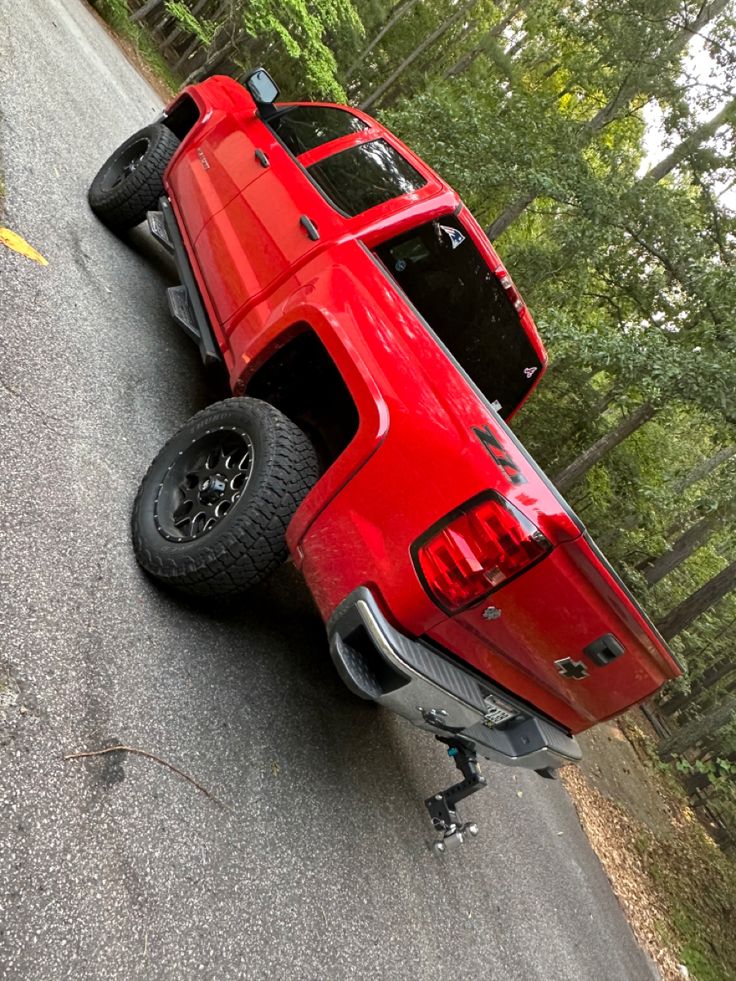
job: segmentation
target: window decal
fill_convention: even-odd
[[[465,236],[456,228],[440,224],[439,227],[449,238],[453,249],[455,249],[465,241]]]

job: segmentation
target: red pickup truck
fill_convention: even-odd
[[[496,251],[454,190],[375,119],[344,105],[275,102],[279,91],[261,68],[244,85],[220,76],[183,90],[157,121],[129,138],[104,164],[88,191],[92,210],[117,233],[148,219],[152,233],[174,256],[182,284],[168,290],[172,314],[198,346],[205,362],[223,362],[233,396],[200,412],[168,442],[145,475],[134,506],[133,539],[138,560],[146,571],[170,586],[201,596],[236,594],[265,578],[289,554],[302,572],[325,622],[336,669],[353,693],[386,706],[443,740],[465,779],[427,802],[435,826],[448,837],[462,835],[454,804],[482,784],[475,756],[549,772],[581,757],[575,734],[646,698],[680,672],[672,653],[557,491],[507,425],[545,372],[546,354],[528,310]]]

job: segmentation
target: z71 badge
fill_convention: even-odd
[[[504,448],[487,425],[482,428],[473,426],[473,431],[494,462],[505,474],[512,483],[518,485],[527,483],[527,479],[509,453]]]

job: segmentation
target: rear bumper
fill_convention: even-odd
[[[582,753],[575,739],[547,720],[531,715],[528,707],[516,704],[512,698],[423,643],[407,637],[389,625],[368,587],[360,587],[339,606],[328,625],[331,655],[342,680],[359,697],[375,701],[435,735],[459,735],[474,742],[479,754],[495,762],[533,769],[554,768],[580,760]],[[493,715],[494,704],[519,714],[497,727],[489,727],[486,720]]]

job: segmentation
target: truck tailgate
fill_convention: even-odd
[[[513,693],[525,692],[530,703],[576,732],[622,711],[652,694],[666,681],[679,675],[678,666],[651,624],[586,534],[556,545],[544,559],[476,605],[440,623],[430,631],[428,637]]]

